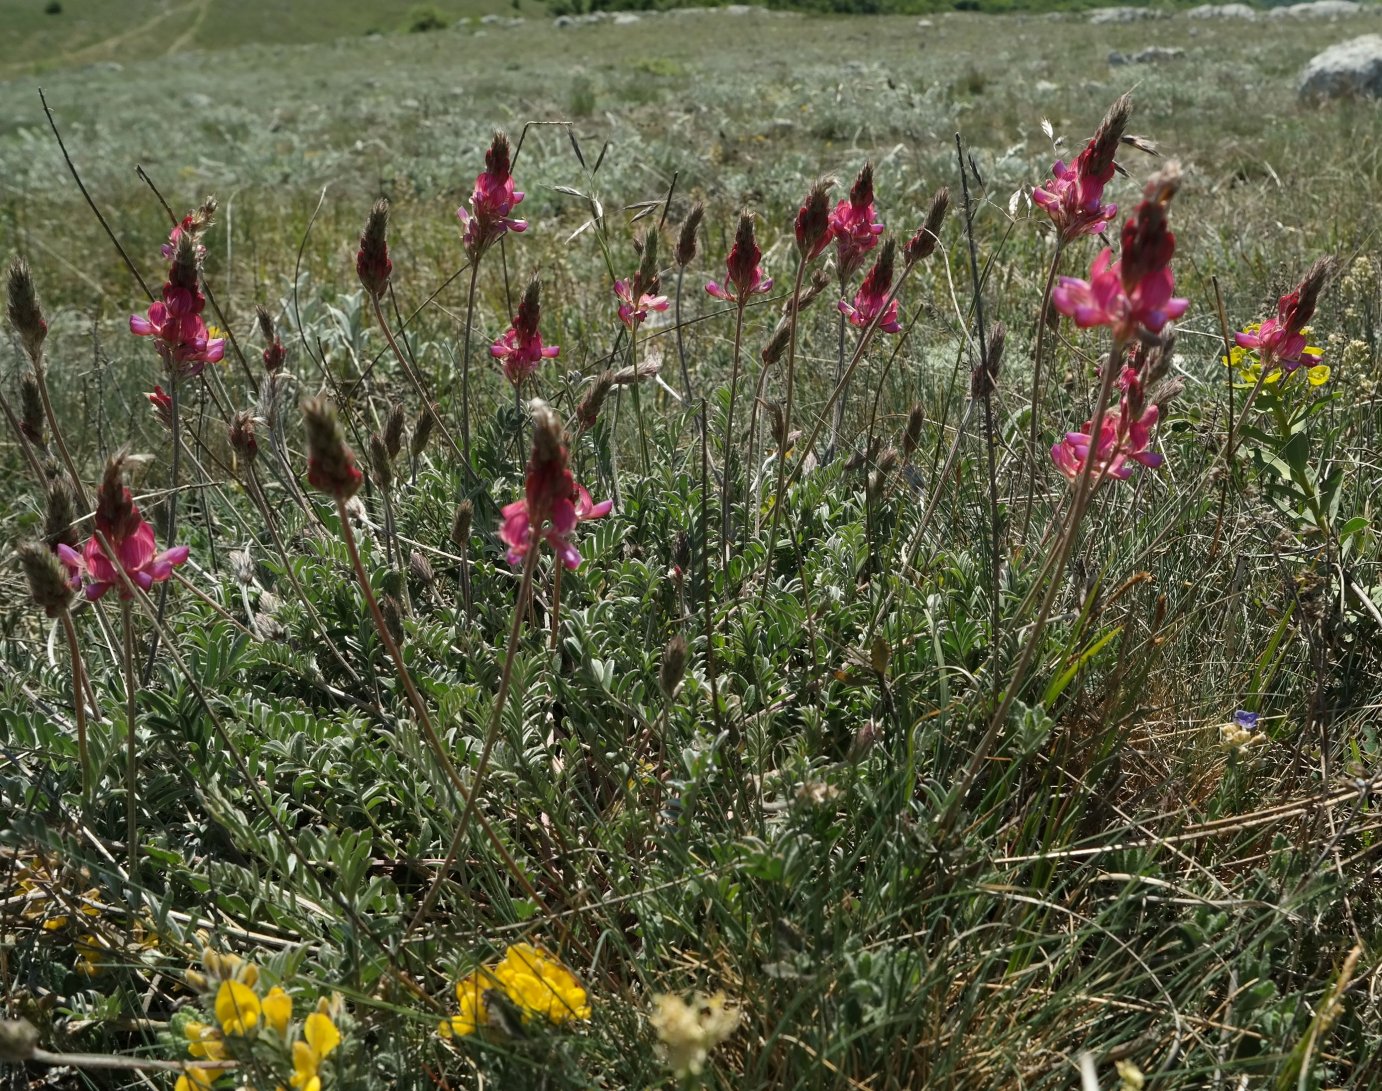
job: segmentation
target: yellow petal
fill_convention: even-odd
[[[1329,381],[1331,374],[1330,366],[1321,364],[1313,366],[1308,369],[1307,375],[1310,385],[1315,386],[1323,385]]]
[[[304,1029],[304,1037],[319,1059],[327,1056],[340,1044],[341,1038],[338,1030],[329,1017],[319,1012],[312,1012],[306,1019]]]
[[[268,1025],[282,1038],[286,1038],[288,1023],[291,1017],[292,1007],[292,1000],[280,986],[274,986],[265,997],[262,1003],[263,1016]]]
[[[214,1006],[216,1017],[224,1032],[231,1035],[246,1035],[258,1024],[261,1011],[260,1001],[252,989],[240,981],[228,979],[222,981],[217,993]]]

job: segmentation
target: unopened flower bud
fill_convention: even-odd
[[[8,318],[19,335],[31,360],[38,361],[48,328],[37,295],[30,268],[23,259],[17,257],[11,263],[8,274],[7,293]]]
[[[195,295],[199,293],[199,246],[196,235],[189,231],[182,231],[178,235],[173,248],[173,257],[168,276],[168,283],[175,288],[181,288]]]
[[[934,195],[924,224],[908,242],[904,251],[905,262],[910,265],[926,259],[933,253],[939,241],[939,233],[947,213],[950,199],[948,187],[942,187]]]
[[[698,201],[692,206],[681,228],[675,252],[676,265],[683,268],[695,259],[698,246],[698,233],[704,214],[704,205]]]
[[[403,609],[400,601],[394,594],[384,594],[379,596],[379,606],[386,628],[396,645],[402,645],[406,636],[403,624]]]
[[[658,247],[659,233],[656,228],[650,228],[642,237],[640,263],[637,275],[638,294],[648,294],[655,293],[659,283]]]
[[[902,439],[902,448],[904,457],[909,458],[919,447],[921,436],[925,421],[925,413],[921,403],[916,403],[910,408]]]
[[[372,208],[361,236],[356,261],[357,274],[363,287],[376,299],[382,295],[388,286],[392,270],[387,241],[389,202],[381,197]]]
[[[409,574],[412,579],[428,589],[435,583],[435,576],[430,560],[419,550],[415,549],[410,553],[409,564]]]
[[[577,407],[576,415],[581,431],[587,431],[594,427],[609,391],[614,385],[615,375],[613,371],[607,370],[594,380],[590,389]]]
[[[994,392],[1001,368],[1006,338],[1006,328],[1002,322],[995,324],[990,332],[986,356],[983,362],[974,368],[971,375],[971,398],[986,398]]]
[[[390,459],[396,459],[401,450],[406,421],[404,405],[400,402],[392,405],[386,424],[383,439],[384,445]]]
[[[784,317],[777,325],[770,339],[763,349],[761,355],[764,366],[771,366],[777,363],[786,352],[790,344],[792,327],[790,318]]]
[[[673,540],[672,553],[672,562],[680,571],[684,572],[688,570],[691,562],[691,544],[689,534],[683,529],[678,531]]]
[[[410,455],[415,460],[419,458],[427,446],[435,426],[436,416],[438,409],[434,402],[431,406],[423,405],[413,425],[410,448]]]
[[[315,487],[341,501],[348,499],[357,492],[363,481],[363,475],[357,466],[353,452],[346,443],[334,406],[326,398],[318,397],[307,400],[302,404],[309,453],[308,480]]]
[[[73,590],[69,578],[55,554],[43,545],[35,542],[25,542],[18,547],[19,564],[27,577],[32,598],[49,618],[56,618],[69,608],[73,598]]]
[[[828,194],[835,180],[826,178],[814,183],[798,212],[794,226],[799,251],[804,261],[811,261],[823,251],[830,241],[830,210]]]
[[[564,440],[564,432],[560,419],[546,402],[535,398],[529,404],[533,425],[533,440],[532,445],[533,461],[540,463],[563,461],[565,457]]]
[[[45,417],[39,384],[35,373],[27,369],[22,375],[20,381],[20,429],[29,441],[40,447],[45,447]]]
[[[688,645],[684,636],[678,632],[665,646],[659,672],[659,686],[665,699],[672,700],[684,677],[688,654]]]
[[[75,502],[71,488],[65,480],[55,480],[49,484],[46,496],[44,524],[44,540],[52,550],[62,543],[74,549],[78,546],[80,539],[75,526]]]
[[[373,433],[370,437],[368,445],[369,449],[370,463],[374,479],[380,488],[387,490],[393,485],[393,471],[392,462],[384,439],[377,433]]]
[[[230,445],[240,459],[248,464],[254,462],[258,454],[258,446],[255,431],[255,417],[248,411],[243,410],[236,413],[230,423],[228,435]]]
[[[467,499],[458,503],[454,513],[450,536],[452,543],[462,550],[467,549],[470,541],[473,518],[473,503]]]

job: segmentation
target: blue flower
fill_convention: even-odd
[[[1240,709],[1235,712],[1234,717],[1234,722],[1240,729],[1250,732],[1255,732],[1258,726],[1259,714],[1254,712]]]

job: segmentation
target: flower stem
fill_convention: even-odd
[[[630,328],[629,348],[630,368],[634,380],[630,384],[639,437],[644,476],[649,477],[651,473],[651,465],[643,412],[641,405],[640,384],[637,373],[637,325]]]
[[[180,425],[180,394],[181,382],[173,361],[169,358],[170,392],[170,425],[173,442],[171,469],[171,486],[167,500],[168,510],[165,538],[165,547],[173,548],[176,535],[182,448]],[[148,651],[142,674],[143,684],[148,685],[152,677],[154,663],[159,645],[159,634],[165,619],[170,585],[165,581],[160,588],[157,609],[157,624],[150,636]]]
[[[74,714],[76,725],[83,800],[88,802],[92,786],[92,765],[88,748],[86,711],[84,685],[85,670],[75,627],[69,611],[63,610],[60,616],[68,643],[71,662]]]
[[[682,318],[682,297],[685,266],[678,268],[675,296],[674,311],[677,340],[677,348],[687,408],[694,404],[694,398],[685,351]]]
[[[793,289],[787,305],[791,308],[790,329],[786,365],[784,419],[784,443],[778,455],[772,519],[767,542],[763,588],[764,592],[771,578],[772,564],[784,495],[787,455],[787,441],[791,434],[794,393],[795,365],[799,320],[800,298],[806,265],[805,255],[801,255],[798,260]]]
[[[1037,467],[1040,460],[1038,452],[1044,354],[1047,327],[1052,295],[1064,246],[1063,240],[1058,237],[1046,280],[1040,305],[1034,354],[1032,389],[1027,456],[1029,469],[1021,533],[1017,539],[1019,547],[1026,541],[1034,503]]]
[[[731,383],[723,447],[723,458],[720,525],[721,529],[720,552],[722,563],[727,565],[729,560],[729,540],[732,530],[732,514],[731,507],[733,499],[732,481],[733,475],[733,423],[741,358],[744,309],[744,300],[740,299],[736,312]]]
[[[138,764],[137,745],[136,698],[138,683],[134,661],[134,640],[131,601],[127,598],[121,598],[121,613],[123,628],[123,654],[126,685],[126,794],[127,872],[132,883],[137,879],[138,861],[138,826],[137,793]]]
[[[835,380],[838,396],[834,404],[830,439],[826,451],[824,461],[828,463],[832,461],[838,445],[840,432],[843,426],[845,403],[844,393],[848,380],[845,372],[846,318],[842,312],[838,317],[837,361]],[[841,294],[846,290],[842,279],[841,284]]]
[[[472,261],[463,338],[461,409],[461,437],[462,459],[467,468],[471,468],[471,457],[469,417],[469,379],[470,349],[479,263],[478,258]]]

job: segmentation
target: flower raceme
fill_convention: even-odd
[[[537,369],[543,359],[553,359],[560,355],[560,346],[544,346],[539,333],[540,313],[540,281],[534,278],[525,290],[512,326],[490,346],[491,356],[500,360],[506,377],[515,388],[519,388]]]
[[[752,215],[746,212],[741,214],[734,244],[726,260],[727,274],[726,282],[723,286],[713,280],[706,284],[706,292],[720,300],[744,306],[752,294],[764,294],[770,291],[774,280],[764,274],[761,264],[761,250],[756,242]]]
[[[165,283],[161,298],[150,305],[146,316],[131,315],[129,322],[131,332],[139,336],[152,336],[168,370],[178,378],[190,378],[200,374],[207,364],[219,362],[224,357],[225,339],[212,337],[201,315],[205,301],[199,292]]]
[[[97,494],[94,520],[97,533],[87,541],[80,552],[65,544],[57,545],[57,555],[64,567],[73,590],[81,589],[86,598],[92,601],[99,600],[113,587],[122,599],[132,598],[124,579],[146,592],[156,583],[168,580],[174,568],[184,564],[190,554],[188,546],[179,546],[158,552],[153,528],[142,516],[124,482],[122,457],[115,457],[109,461]],[[107,544],[113,556],[107,553]]]
[[[1166,205],[1178,184],[1179,168],[1174,163],[1149,183],[1146,200],[1142,201],[1122,229],[1120,259],[1113,261],[1111,248],[1105,247],[1095,259],[1088,280],[1062,276],[1052,293],[1052,304],[1059,313],[1072,317],[1078,327],[1110,326],[1117,341],[1130,341],[1141,328],[1155,334],[1186,312],[1189,300],[1173,297],[1174,279],[1169,263],[1175,248],[1175,235],[1166,228]]]
[[[652,311],[662,312],[667,310],[669,305],[668,297],[640,290],[636,278],[617,280],[614,285],[614,293],[619,300],[618,315],[625,326],[632,330],[636,330]]]
[[[898,318],[899,306],[897,299],[888,300],[894,277],[895,247],[894,240],[888,240],[879,258],[865,278],[852,303],[840,299],[838,309],[856,327],[865,328],[878,318],[878,328],[885,332],[895,334],[901,332],[902,327]]]
[[[503,507],[500,537],[508,548],[507,559],[513,565],[523,564],[531,548],[540,540],[546,540],[567,569],[577,569],[582,559],[570,538],[580,522],[605,516],[612,508],[612,500],[594,504],[588,491],[576,482],[567,464],[567,452],[562,427],[555,413],[542,400],[534,399],[530,406],[534,424],[532,454],[526,471],[525,498]]]
[[[795,218],[794,230],[802,263],[810,263],[825,250],[832,238],[831,214],[827,192],[835,185],[832,179],[820,179],[812,185]]]
[[[507,134],[496,130],[485,158],[486,166],[477,176],[469,204],[469,210],[464,206],[457,209],[457,216],[464,230],[463,243],[471,260],[476,261],[493,244],[509,231],[520,233],[527,229],[528,222],[511,217],[512,210],[524,199],[525,193],[515,190],[511,172],[511,152]]]
[[[857,176],[847,199],[840,201],[829,215],[830,233],[837,247],[837,272],[842,284],[847,281],[862,264],[865,255],[875,247],[884,228],[882,222],[878,220],[874,202],[873,167],[867,162]]]
[[[1159,408],[1155,404],[1147,405],[1141,379],[1132,368],[1124,369],[1120,383],[1124,388],[1117,414],[1106,413],[1100,427],[1097,442],[1090,433],[1093,421],[1086,421],[1084,432],[1070,432],[1051,448],[1052,458],[1059,470],[1071,481],[1079,479],[1087,463],[1093,460],[1093,482],[1096,486],[1106,477],[1125,481],[1132,473],[1131,461],[1153,469],[1164,463],[1164,456],[1149,450],[1152,432],[1159,418]]]
[[[1248,361],[1240,355],[1237,360],[1231,355],[1228,361],[1253,381],[1272,382],[1305,366],[1311,385],[1320,385],[1329,379],[1329,369],[1321,363],[1322,350],[1308,344],[1309,322],[1314,314],[1319,294],[1328,276],[1331,264],[1327,258],[1315,263],[1297,287],[1279,298],[1276,317],[1249,326],[1235,335],[1236,347],[1257,357],[1255,361]]]
[[[1112,179],[1116,170],[1114,156],[1132,113],[1131,97],[1125,94],[1112,106],[1091,140],[1070,165],[1058,160],[1052,168],[1053,179],[1032,191],[1032,200],[1048,213],[1063,242],[1083,235],[1101,235],[1117,212],[1117,205],[1102,203],[1104,188]]]

